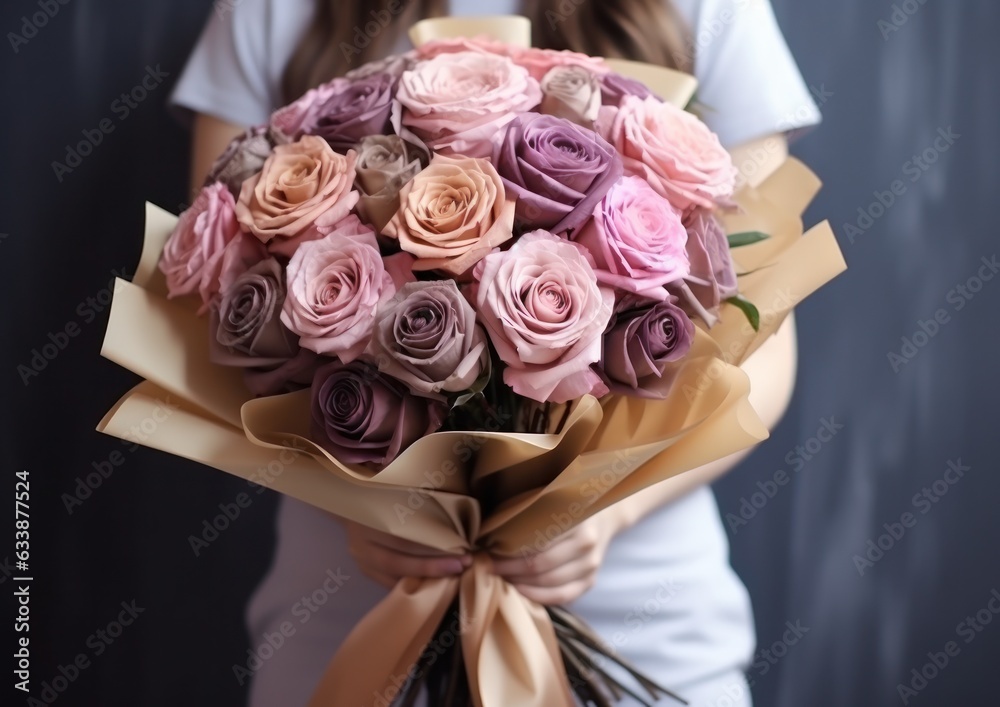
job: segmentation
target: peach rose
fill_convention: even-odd
[[[359,195],[353,188],[355,173],[356,154],[352,149],[345,156],[336,153],[323,138],[306,134],[297,142],[277,146],[258,174],[243,183],[236,209],[237,218],[243,227],[265,243],[277,238],[291,238],[305,230],[321,215],[329,222],[337,222],[344,218],[357,203]]]
[[[404,185],[400,192],[400,208],[385,227],[384,234],[398,239],[402,249],[418,258],[413,270],[442,270],[454,276],[462,275],[495,248],[512,237],[515,202],[507,199],[503,183],[496,170],[487,159],[453,158],[435,155],[429,166]]]
[[[595,128],[622,154],[625,173],[642,177],[661,195],[683,212],[697,206],[711,209],[732,197],[735,186],[736,171],[729,153],[722,147],[717,136],[695,116],[675,106],[652,97],[643,99],[625,95],[619,108],[608,106],[602,108]]]
[[[541,100],[541,91],[538,81],[529,76],[527,70],[514,64],[509,58],[482,52],[443,53],[402,74],[393,111],[393,124],[398,135],[405,138],[407,129],[435,151],[472,157],[488,157],[503,133],[502,129],[520,113],[536,108]]]

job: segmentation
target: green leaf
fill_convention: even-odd
[[[759,330],[760,322],[760,316],[757,307],[748,300],[738,295],[725,300],[741,310],[756,333]]]
[[[728,235],[729,247],[734,248],[750,245],[770,238],[770,235],[757,231],[747,231]]]

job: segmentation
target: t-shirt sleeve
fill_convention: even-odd
[[[728,148],[769,134],[790,132],[814,125],[821,120],[820,112],[798,69],[779,27],[769,0],[704,0],[698,1],[687,0],[694,58],[694,73],[699,81],[698,100],[702,107],[701,117]],[[682,12],[686,3],[682,0],[677,4]]]
[[[170,97],[169,105],[181,119],[189,119],[191,111],[208,114],[235,124],[246,126],[265,122],[278,102],[276,81],[271,75],[268,31],[272,6],[270,0],[224,0],[215,2],[209,19]]]

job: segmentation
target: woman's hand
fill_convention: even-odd
[[[586,592],[594,583],[608,547],[613,537],[624,528],[623,517],[613,506],[594,515],[537,552],[526,556],[506,559],[495,557],[493,563],[495,573],[507,580],[524,596],[544,605],[562,605],[570,603]]]
[[[344,520],[348,536],[348,549],[364,574],[379,583],[391,589],[400,578],[409,576],[424,577],[438,577],[458,575],[471,565],[471,555],[451,555],[401,539],[350,521]]]

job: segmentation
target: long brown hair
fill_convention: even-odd
[[[567,49],[597,56],[625,58],[690,71],[691,63],[689,33],[669,0],[535,0],[531,15],[534,46],[555,49]],[[317,10],[313,21],[285,69],[282,80],[283,98],[289,103],[309,89],[370,61],[383,57],[394,47],[404,29],[423,18],[447,15],[448,0],[388,0],[377,7],[365,0],[317,0]]]

